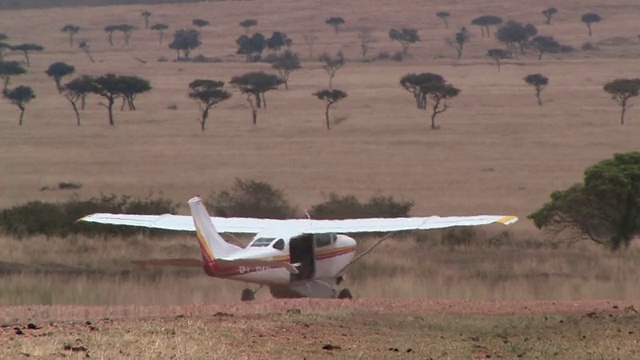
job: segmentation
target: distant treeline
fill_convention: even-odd
[[[37,8],[63,7],[84,6],[99,6],[122,5],[145,4],[153,5],[154,4],[179,3],[212,2],[225,1],[227,0],[0,0],[0,9],[14,9]]]

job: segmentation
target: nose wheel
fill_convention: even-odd
[[[340,299],[353,299],[353,297],[349,289],[345,288],[338,293],[337,298]]]

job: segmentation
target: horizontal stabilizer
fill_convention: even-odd
[[[289,263],[285,262],[269,260],[247,259],[236,259],[232,260],[228,259],[216,259],[217,266],[226,267],[245,267],[249,268],[262,267],[278,268],[282,268],[286,269],[289,273],[293,274],[297,274],[298,270],[294,266]]]
[[[163,266],[186,267],[202,267],[203,263],[201,259],[187,258],[177,258],[173,259],[160,259],[144,260],[132,261],[132,263],[142,268],[146,268],[148,266]]]

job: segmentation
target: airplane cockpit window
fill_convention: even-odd
[[[316,248],[322,247],[326,246],[331,245],[334,240],[334,234],[326,233],[328,234],[314,234],[314,239]]]
[[[273,244],[273,248],[277,249],[278,250],[284,250],[285,246],[285,243],[283,239],[279,239]]]
[[[275,239],[276,238],[258,238],[251,243],[250,247],[266,247],[270,245]]]

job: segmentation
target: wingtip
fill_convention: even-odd
[[[193,197],[187,202],[190,204],[195,203],[203,201],[202,200],[199,195],[197,195]]]
[[[501,223],[505,225],[509,225],[514,223],[518,221],[518,217],[517,216],[509,215],[507,216],[505,216],[497,220],[496,222]]]
[[[88,215],[78,219],[75,221],[76,223],[80,222],[84,222],[89,220],[93,214],[89,215]]]

